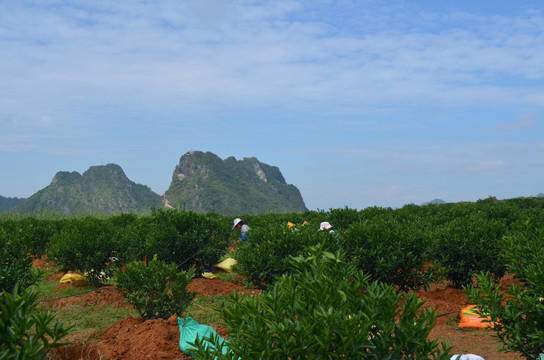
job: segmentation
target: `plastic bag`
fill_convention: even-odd
[[[490,320],[490,318],[483,318],[479,316],[476,312],[476,305],[469,305],[460,310],[460,320],[459,327],[481,328],[494,327],[494,322],[483,321],[486,320]]]
[[[233,258],[231,258],[229,257],[219,263],[215,265],[215,267],[229,273],[233,272],[232,267],[236,264],[236,260]]]
[[[194,347],[188,343],[194,343],[198,336],[200,340],[201,340],[212,335],[217,335],[216,331],[211,327],[204,324],[200,324],[194,320],[190,316],[186,316],[185,320],[178,317],[177,321],[179,326],[180,332],[180,336],[179,345],[182,352],[188,355],[195,356],[197,354],[193,351]],[[203,342],[207,342],[210,347],[215,348],[214,344],[206,340]],[[222,348],[222,352],[226,353],[228,347],[224,346]],[[222,338],[220,343],[222,344],[226,341]]]

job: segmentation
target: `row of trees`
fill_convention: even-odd
[[[341,249],[363,270],[377,280],[393,284],[403,290],[426,288],[433,282],[446,278],[458,287],[468,284],[474,275],[481,271],[487,271],[497,280],[505,273],[505,263],[499,255],[502,245],[500,239],[513,232],[529,218],[540,223],[544,217],[544,201],[540,198],[513,199],[500,202],[490,198],[473,203],[449,204],[420,206],[408,205],[398,209],[372,207],[362,210],[344,208],[289,214],[254,215],[243,217],[251,227],[248,241],[240,245],[236,255],[239,265],[238,271],[244,274],[253,287],[267,288],[278,275],[286,273],[286,260],[289,255],[298,255],[306,246],[320,244],[326,235],[316,231],[321,221],[328,221],[337,228],[338,238],[329,240],[336,249]],[[92,283],[98,285],[121,265],[155,256],[166,263],[174,263],[181,269],[196,268],[196,272],[217,261],[228,251],[228,246],[240,235],[230,230],[231,218],[215,214],[200,214],[159,209],[148,215],[121,214],[103,218],[92,216],[70,218],[10,217],[0,218],[0,250],[6,254],[5,273],[0,277],[3,290],[13,288],[15,278],[32,283],[31,275],[17,270],[28,268],[30,263],[28,255],[39,256],[46,254],[62,268],[86,273]],[[295,231],[287,227],[287,221],[297,224]],[[111,263],[111,258],[117,258],[119,262]]]
[[[508,271],[517,274],[537,260],[533,257],[524,257],[522,262],[512,265],[519,254],[544,248],[540,224],[544,218],[544,200],[535,198],[500,201],[491,198],[472,203],[418,206],[410,205],[397,209],[375,207],[359,210],[346,208],[291,214],[277,214],[243,217],[251,227],[247,242],[237,242],[239,234],[231,231],[231,219],[220,215],[157,210],[148,215],[122,214],[103,218],[93,217],[61,218],[0,218],[0,254],[6,263],[0,271],[0,283],[5,292],[32,284],[38,277],[31,269],[31,257],[46,254],[64,269],[83,272],[95,286],[117,273],[120,265],[127,265],[127,271],[119,278],[120,284],[133,293],[145,286],[161,286],[160,291],[180,294],[178,299],[166,296],[160,299],[160,308],[142,308],[141,315],[150,317],[182,312],[192,297],[184,289],[191,277],[229,252],[237,259],[237,271],[244,275],[249,284],[273,292],[282,292],[287,282],[300,274],[301,255],[326,259],[325,253],[332,254],[346,264],[343,268],[362,272],[365,276],[364,288],[368,288],[372,282],[389,286],[403,298],[413,290],[427,287],[433,282],[448,279],[455,286],[472,291],[475,300],[482,304],[482,310],[498,319],[509,319],[506,313],[516,307],[505,308],[503,299],[487,294],[495,290],[491,285]],[[535,265],[521,280],[530,287],[512,291],[526,291],[523,306],[530,298],[533,305],[522,318],[531,319],[522,330],[531,332],[530,341],[519,345],[519,336],[511,335],[514,330],[520,331],[516,317],[512,316],[511,324],[496,328],[506,346],[531,358],[542,351],[544,319],[537,296],[544,297],[542,289],[536,285],[539,276],[544,276],[544,269]],[[154,278],[144,274],[150,268],[141,265],[144,259],[153,259],[154,275],[160,274],[169,280],[162,285],[159,281],[143,284],[137,279]],[[337,235],[317,231],[320,221],[328,221],[336,227]],[[470,287],[475,276],[482,282],[482,287]],[[308,254],[308,249],[317,249],[321,252]],[[296,223],[296,228],[287,227],[287,222]],[[344,299],[346,291],[335,293]],[[133,295],[134,299],[142,299],[142,295]],[[278,280],[284,285],[277,288]],[[348,301],[360,301],[356,297]],[[145,301],[146,306],[154,302]]]

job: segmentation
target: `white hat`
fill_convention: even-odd
[[[320,225],[319,231],[328,230],[332,229],[334,227],[328,222],[321,222]]]
[[[460,355],[454,354],[451,358],[451,360],[458,360],[456,359],[463,360],[483,360],[485,359],[480,356],[472,354],[468,354]]]
[[[242,219],[238,218],[237,218],[233,221],[233,225],[232,230],[234,230],[239,223],[243,221]]]

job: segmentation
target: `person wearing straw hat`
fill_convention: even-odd
[[[250,229],[250,228],[242,219],[238,218],[236,218],[233,223],[232,231],[236,229],[240,229],[241,231],[241,240],[245,242],[247,238],[247,233]]]

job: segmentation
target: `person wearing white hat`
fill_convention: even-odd
[[[319,231],[328,230],[334,230],[334,227],[328,222],[321,222],[320,225]]]
[[[247,233],[250,229],[250,227],[246,224],[245,224],[244,220],[240,219],[241,218],[236,218],[233,222],[232,232],[235,229],[240,229],[241,231],[241,237],[242,241],[246,241],[247,237]]]
[[[334,234],[336,238],[338,235],[336,232],[334,227],[328,222],[321,222],[318,231],[327,231],[331,234]]]

